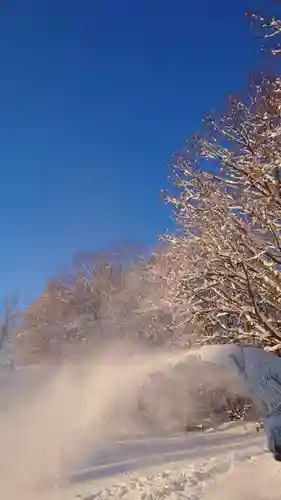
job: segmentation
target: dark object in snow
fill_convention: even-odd
[[[263,422],[257,422],[256,425],[256,431],[259,432],[264,429]]]
[[[199,431],[203,432],[204,427],[203,424],[194,425],[186,424],[185,427],[185,431],[186,433],[190,432],[194,432]]]

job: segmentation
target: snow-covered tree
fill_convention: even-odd
[[[281,81],[278,74],[269,77],[261,73],[259,77],[252,78],[243,98],[230,95],[227,111],[217,119],[214,114],[204,118],[204,131],[195,137],[184,151],[174,157],[172,181],[177,192],[165,197],[172,204],[175,220],[180,228],[179,234],[167,236],[168,248],[155,260],[154,280],[158,280],[160,293],[159,307],[167,307],[172,314],[175,330],[184,328],[190,332],[191,338],[204,342],[243,342],[263,345],[277,352],[281,349],[281,124]],[[250,19],[261,24],[268,39],[281,31],[281,23],[275,20],[267,21],[260,16],[251,14]],[[278,54],[278,49],[274,48],[272,54]]]

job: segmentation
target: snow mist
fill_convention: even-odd
[[[0,415],[0,441],[1,445],[0,464],[0,488],[2,497],[11,500],[37,500],[41,498],[53,499],[61,498],[60,488],[71,472],[78,469],[82,459],[95,450],[99,449],[121,434],[135,432],[139,424],[135,418],[135,412],[140,391],[152,375],[159,372],[166,373],[193,353],[182,352],[146,352],[135,345],[115,343],[109,346],[99,353],[82,360],[80,364],[55,367],[38,366],[20,369],[8,377],[1,388],[2,408]],[[186,392],[181,398],[181,403],[186,412],[193,402],[188,398],[188,389],[194,382],[194,373],[192,379],[184,381]],[[161,412],[161,401],[159,401],[159,420],[167,418]],[[17,383],[11,382],[13,378],[17,379]],[[7,404],[3,407],[6,398]]]

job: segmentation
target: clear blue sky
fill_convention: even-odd
[[[102,249],[120,238],[151,245],[169,225],[169,211],[160,200],[159,191],[167,186],[166,177],[172,153],[183,146],[185,138],[200,125],[201,116],[211,107],[220,107],[227,92],[241,87],[249,70],[257,65],[260,55],[259,41],[253,39],[243,14],[245,9],[252,9],[258,3],[252,0],[200,0],[22,0],[7,0],[2,2],[0,14],[0,59],[1,67],[0,90],[0,156],[1,172],[0,195],[0,293],[18,291],[25,302],[40,290],[47,278],[69,262],[76,251]]]

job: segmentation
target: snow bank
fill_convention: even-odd
[[[255,489],[254,473],[256,476],[259,463],[266,463],[275,464],[269,456],[261,457],[265,452],[261,449],[240,452],[235,452],[219,458],[215,457],[182,464],[177,466],[173,466],[168,470],[156,472],[148,476],[132,477],[127,480],[83,497],[83,500],[106,500],[111,498],[117,500],[155,500],[159,499],[176,500],[190,499],[195,500],[225,500],[227,493],[227,499],[249,500],[263,498],[272,499],[268,496],[264,497],[258,497],[259,490]],[[245,467],[248,474],[252,473],[252,483],[250,496],[242,496],[240,489],[238,497],[235,493],[237,487],[232,478],[233,474],[236,482],[242,475],[248,484],[248,478],[242,473]],[[277,482],[279,493],[280,499],[280,483]],[[231,489],[233,496],[228,496]],[[237,484],[242,486],[240,479]],[[216,484],[223,485],[218,488]]]
[[[269,453],[259,457],[254,457],[231,468],[224,474],[218,475],[209,481],[206,489],[200,500],[280,500],[280,463],[274,461]]]

